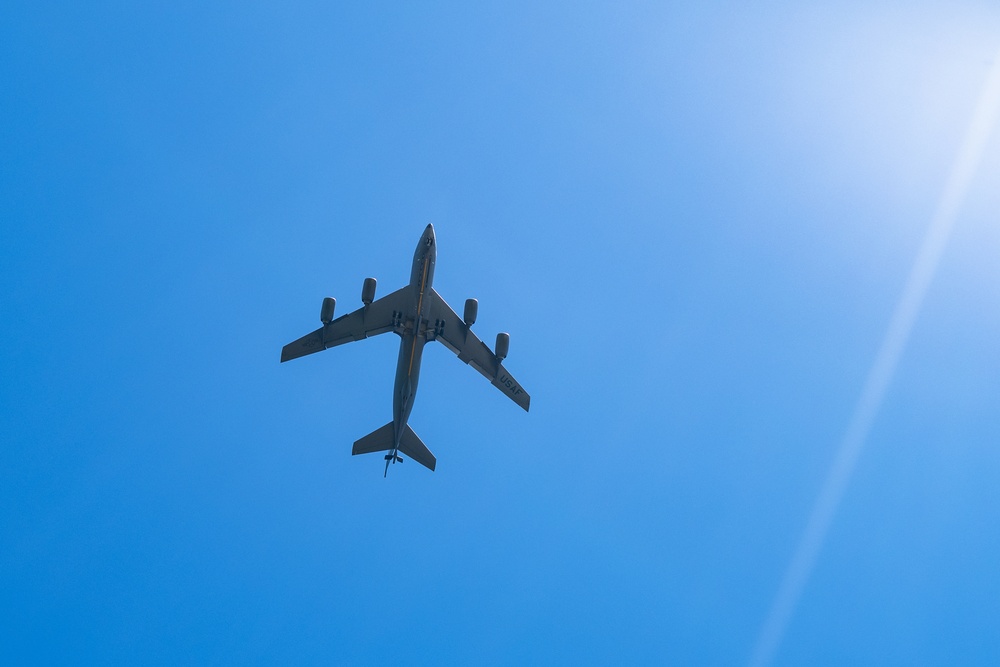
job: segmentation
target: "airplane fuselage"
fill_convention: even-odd
[[[401,340],[394,386],[393,403],[394,446],[386,461],[395,460],[404,427],[412,410],[417,388],[423,349],[427,341],[426,331],[431,305],[430,295],[436,259],[436,240],[432,224],[428,225],[422,235],[414,254],[409,287],[412,291],[412,311],[400,314],[405,325]]]

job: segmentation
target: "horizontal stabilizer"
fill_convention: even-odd
[[[428,449],[408,424],[404,426],[404,431],[399,446],[399,451],[407,455],[413,460],[434,471],[436,466],[436,458]]]
[[[390,422],[355,442],[352,449],[352,455],[371,453],[381,451],[387,451],[392,449],[394,445],[394,432],[393,423]]]

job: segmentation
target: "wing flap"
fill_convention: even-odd
[[[328,348],[396,330],[402,330],[402,320],[395,314],[409,311],[412,299],[412,291],[408,287],[404,287],[379,299],[368,305],[336,319],[317,330],[285,346],[282,350],[281,358],[282,362],[324,350]]]
[[[431,317],[436,327],[436,339],[457,355],[459,359],[474,368],[518,405],[527,411],[530,405],[530,397],[520,384],[516,382],[490,348],[478,338],[464,322],[432,287]]]
[[[326,349],[323,339],[323,328],[321,328],[284,346],[281,353],[281,362],[283,362],[320,351]]]
[[[496,377],[492,380],[492,384],[499,389],[527,412],[530,406],[530,395],[520,386],[503,366],[502,364],[498,363],[498,371]]]

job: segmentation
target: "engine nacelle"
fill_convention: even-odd
[[[510,335],[507,333],[502,332],[497,334],[495,348],[495,356],[501,361],[507,357],[509,350]]]
[[[470,298],[466,300],[464,312],[464,322],[467,326],[471,326],[476,322],[478,311],[478,300]]]
[[[333,319],[335,310],[336,302],[335,298],[329,297],[325,297],[322,302],[320,318],[322,323],[325,325],[329,324]]]
[[[362,292],[362,301],[365,306],[369,305],[375,300],[376,284],[376,278],[369,277],[364,280]]]

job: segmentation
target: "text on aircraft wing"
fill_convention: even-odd
[[[433,332],[435,339],[440,341],[463,361],[477,370],[493,384],[522,408],[528,411],[531,397],[512,377],[489,347],[479,339],[471,329],[432,287],[431,290],[432,301],[427,333]]]
[[[281,358],[282,362],[324,350],[328,348],[395,330],[401,330],[406,323],[402,314],[409,311],[412,306],[412,292],[408,287],[404,287],[373,302],[355,311],[336,319],[320,328],[287,345],[282,349]]]

